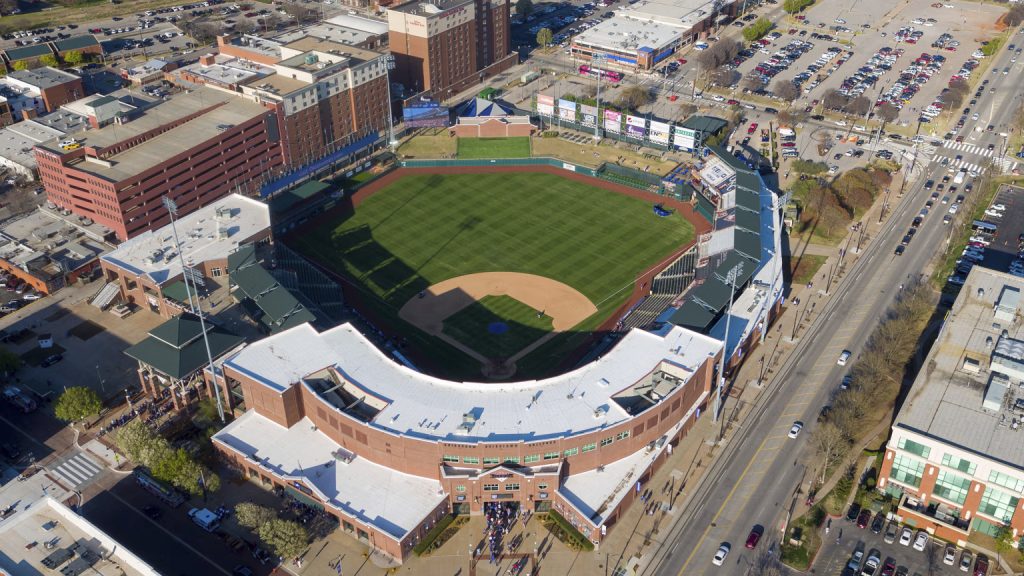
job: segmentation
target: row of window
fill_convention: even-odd
[[[504,491],[516,491],[520,489],[520,483],[505,483]],[[483,491],[500,491],[497,484],[487,484],[483,485]],[[466,492],[466,485],[457,485],[455,488],[456,492],[462,493]],[[537,485],[537,489],[540,491],[544,491],[548,489],[548,484],[542,483]]]
[[[578,455],[581,450],[585,453],[593,451],[597,448],[597,443],[590,443],[578,448],[567,449],[562,452],[555,451],[538,454],[527,455],[522,458],[522,463],[531,464],[541,461],[558,460],[561,456],[566,458]],[[479,465],[482,460],[478,457],[452,455],[448,454],[442,457],[443,463],[454,464],[460,464]],[[506,456],[502,458],[493,457],[483,457],[483,466],[495,466],[503,463],[520,464],[520,458],[516,456]],[[601,440],[600,445],[602,447],[609,445],[616,441],[626,440],[630,435],[630,431],[627,430]]]
[[[992,470],[987,478],[988,483],[997,485],[1011,490],[1018,493],[1024,493],[1024,480],[996,470]],[[946,452],[941,459],[941,464],[945,467],[954,469],[972,476],[976,473],[977,464]],[[921,444],[902,437],[897,444],[898,449],[914,454],[926,459],[929,457],[931,449]],[[896,460],[905,462],[912,459],[901,458],[898,453]],[[917,464],[923,469],[923,463]]]

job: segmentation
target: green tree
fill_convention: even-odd
[[[59,64],[56,57],[50,54],[46,54],[39,58],[39,62],[42,66],[55,67]]]
[[[262,506],[249,502],[243,502],[235,505],[235,513],[238,523],[244,527],[256,530],[261,526],[277,518],[277,513],[272,509],[268,507]]]
[[[29,65],[28,61],[24,60],[19,60],[12,63],[12,68],[16,71],[23,71],[29,69]]]
[[[538,45],[542,47],[547,47],[552,43],[553,35],[551,29],[547,28],[541,28],[537,34],[536,40]]]
[[[273,519],[261,525],[258,530],[259,538],[272,549],[276,555],[286,559],[298,557],[306,548],[308,541],[308,533],[302,525],[293,521],[278,519]]]
[[[88,387],[73,387],[65,390],[58,399],[55,405],[54,412],[57,418],[66,422],[76,422],[91,417],[98,416],[102,408],[102,403],[97,393]]]
[[[7,349],[3,347],[0,347],[0,374],[11,374],[17,370],[21,366],[22,362],[20,357]]]
[[[72,66],[76,66],[80,64],[84,61],[84,57],[82,52],[76,50],[72,50],[67,52],[63,56],[63,60],[68,64]]]
[[[532,0],[517,0],[515,5],[516,13],[524,19],[528,17],[534,10],[534,8]]]
[[[813,0],[784,0],[783,7],[784,11],[790,14],[793,14],[801,11],[805,8],[813,4]]]
[[[772,29],[772,22],[762,16],[743,30],[742,34],[745,40],[750,41],[754,41],[760,39]]]
[[[123,454],[136,463],[146,465],[143,460],[144,456],[152,452],[153,445],[158,439],[154,432],[139,419],[134,419],[116,431],[113,437],[115,445]]]
[[[624,109],[635,110],[642,106],[649,104],[654,101],[654,96],[649,87],[634,85],[623,90],[618,99],[618,105]]]
[[[1012,530],[1008,525],[1003,524],[998,527],[994,536],[995,542],[995,547],[997,554],[997,565],[1000,565],[1002,556],[1006,555],[1015,549]]]

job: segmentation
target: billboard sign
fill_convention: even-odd
[[[559,117],[564,120],[572,121],[576,121],[576,103],[568,100],[559,99]]]
[[[581,104],[580,109],[582,117],[582,123],[586,126],[591,127],[595,127],[597,124],[598,110],[596,106]]]
[[[649,140],[655,143],[668,146],[671,126],[668,124],[651,120],[649,128]]]
[[[646,129],[646,121],[644,118],[630,115],[626,117],[627,131],[627,136],[637,139],[642,139],[645,137]]]
[[[674,126],[673,135],[673,143],[676,148],[692,151],[695,145],[696,137],[696,131],[691,129],[684,128],[680,126]]]
[[[616,133],[622,133],[622,114],[618,112],[610,110],[604,110],[605,124],[605,130]]]
[[[415,102],[407,105],[403,108],[403,120],[406,126],[410,128],[439,127],[446,127],[450,125],[450,118],[449,107],[441,106],[438,102],[424,101]]]
[[[554,107],[554,97],[546,95],[540,94],[537,97],[537,110],[538,114],[548,116],[555,116]]]

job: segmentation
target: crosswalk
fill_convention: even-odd
[[[959,142],[947,141],[944,147],[949,150],[960,151],[984,157],[991,157],[995,155],[995,150],[980,146],[963,142]]]
[[[103,470],[102,466],[98,464],[91,458],[83,452],[78,453],[61,461],[61,463],[50,469],[50,472],[57,476],[57,479],[61,481],[72,489],[76,489],[90,482]]]

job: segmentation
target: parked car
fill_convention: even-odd
[[[905,546],[909,546],[911,543],[913,537],[913,533],[912,529],[908,527],[904,527],[901,532],[899,540],[899,544]]]
[[[885,520],[884,513],[880,511],[876,513],[870,528],[872,533],[877,534],[881,533],[884,526]]]
[[[928,542],[928,533],[924,530],[918,530],[913,544],[913,548],[918,551],[924,551],[925,548]]]
[[[857,527],[863,529],[867,527],[870,521],[871,517],[871,512],[868,510],[862,510],[858,516],[856,523]]]
[[[974,560],[973,555],[970,551],[964,550],[961,555],[960,560],[959,567],[960,571],[965,572],[971,571],[970,570]]]
[[[57,353],[47,356],[39,365],[43,367],[48,367],[60,362],[63,358],[62,354]]]
[[[946,545],[943,558],[943,563],[950,566],[954,565],[956,557],[956,546],[951,543]]]
[[[979,554],[975,562],[974,567],[973,576],[986,576],[988,571],[989,563],[987,556],[983,554]]]

